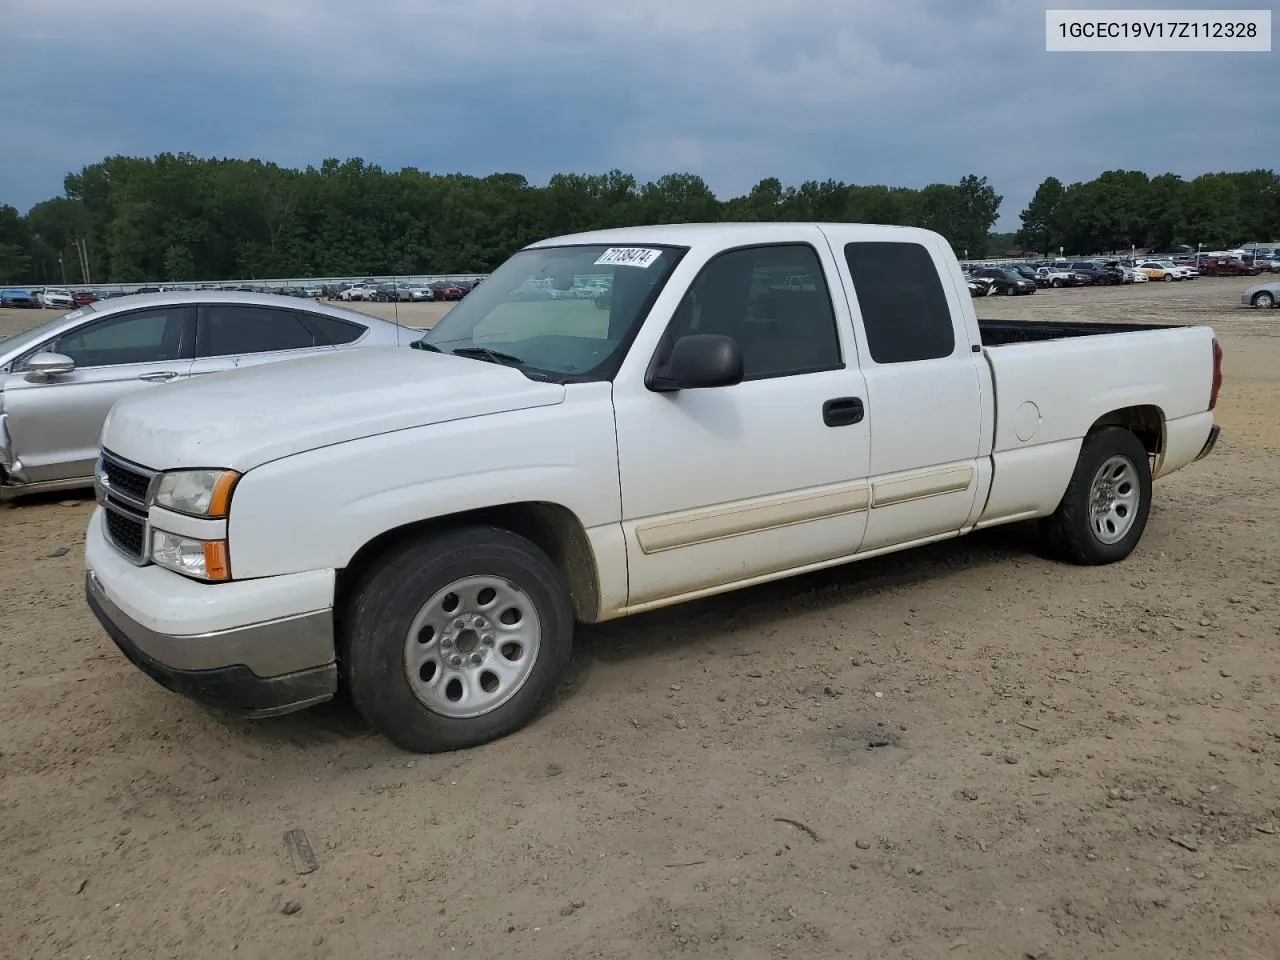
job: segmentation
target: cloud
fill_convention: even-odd
[[[793,184],[809,178],[911,186],[986,174],[1004,197],[1000,227],[1012,228],[1039,180],[1050,173],[1070,183],[1116,167],[1191,175],[1210,170],[1267,167],[1280,152],[1280,98],[1272,54],[1049,54],[1044,51],[1044,8],[1018,0],[918,0],[901,3],[813,0],[640,0],[614,5],[592,0],[360,0],[224,0],[207,6],[160,0],[0,0],[5,7],[6,65],[0,84],[7,122],[23,135],[0,139],[0,200],[24,207],[59,191],[63,175],[110,152],[146,154],[167,150],[224,156],[257,156],[296,166],[355,155],[391,168],[409,164],[436,171],[519,171],[537,183],[556,171],[628,170],[643,180],[676,170],[700,173],[721,196],[744,191],[765,175]],[[1126,8],[1207,5],[1128,0]]]

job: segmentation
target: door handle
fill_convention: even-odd
[[[179,373],[175,371],[164,371],[138,375],[138,379],[150,382],[167,382],[179,376]]]
[[[844,397],[827,400],[823,405],[823,420],[826,425],[832,427],[855,424],[862,420],[865,412],[862,399],[854,397]]]

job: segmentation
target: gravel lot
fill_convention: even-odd
[[[980,316],[1213,323],[1227,354],[1219,414],[1225,433],[1214,456],[1160,483],[1145,541],[1126,563],[1097,570],[1058,565],[1035,556],[1020,530],[1001,530],[583,631],[571,678],[554,708],[525,732],[470,753],[418,758],[399,753],[336,705],[268,722],[227,721],[165,691],[125,662],[83,606],[81,545],[91,499],[57,497],[0,509],[0,940],[15,958],[279,957],[764,958],[1272,958],[1280,941],[1280,719],[1277,689],[1280,431],[1280,316],[1237,307],[1246,280],[1203,280],[978,300]],[[304,829],[319,868],[301,876],[290,863],[282,835]],[[401,306],[400,317],[425,326],[441,308]],[[38,313],[0,313],[0,331],[20,328]]]

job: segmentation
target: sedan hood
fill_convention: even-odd
[[[121,457],[155,469],[211,467],[247,470],[270,461],[331,444],[425,425],[561,403],[565,395],[564,385],[531,381],[516,369],[470,359],[401,348],[370,348],[269,363],[165,385],[119,400],[109,414],[102,431],[102,445]]]

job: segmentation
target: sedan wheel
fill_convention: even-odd
[[[1274,295],[1265,291],[1257,293],[1252,299],[1251,302],[1254,307],[1267,309],[1275,306],[1275,299]]]

